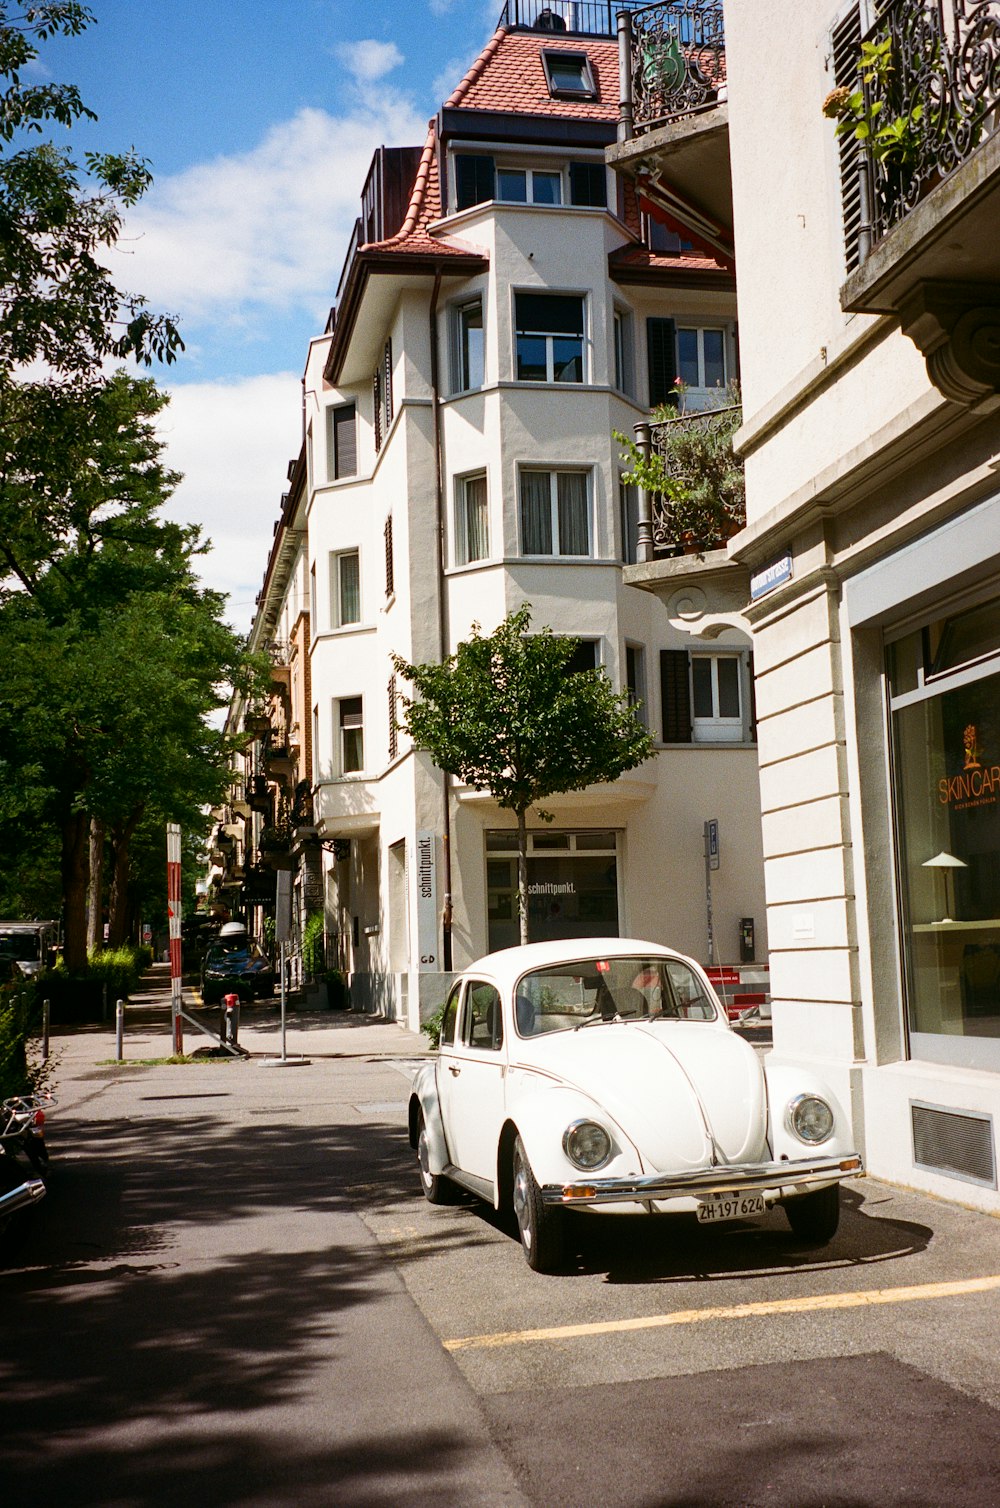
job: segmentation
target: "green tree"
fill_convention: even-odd
[[[529,634],[531,607],[524,603],[486,637],[474,623],[470,638],[441,664],[412,665],[393,655],[394,670],[411,683],[416,697],[406,700],[401,726],[441,769],[450,772],[474,789],[489,791],[499,806],[516,814],[518,837],[518,877],[521,942],[528,942],[527,867],[527,811],[553,795],[612,781],[643,762],[652,752],[652,741],[625,694],[616,694],[603,670],[568,672],[577,641],[555,635],[549,627]],[[538,808],[539,817],[548,822],[552,815]]]
[[[0,818],[50,822],[60,834],[60,868],[67,962],[76,969],[86,964],[86,903],[92,818],[110,840],[112,941],[122,940],[127,924],[131,841],[143,819],[154,811],[163,820],[192,821],[224,788],[227,745],[210,720],[228,698],[227,686],[253,679],[256,669],[244,656],[244,642],[222,622],[223,598],[198,584],[193,565],[203,546],[198,529],[165,521],[158,514],[178,478],[162,464],[162,445],[153,423],[166,400],[151,381],[119,374],[79,388],[25,385],[5,395],[25,423],[0,424],[0,555],[11,576],[0,597],[0,745],[6,752],[0,771]],[[49,467],[41,435],[57,424],[64,441]]]
[[[84,172],[65,149],[32,138],[51,126],[69,127],[81,117],[95,118],[73,85],[25,82],[25,74],[38,57],[38,43],[56,35],[74,36],[95,20],[87,6],[58,0],[25,6],[22,12],[0,1],[0,381],[25,364],[40,359],[52,373],[77,376],[94,371],[106,360],[131,356],[147,364],[156,358],[171,362],[183,345],[173,318],[152,313],[143,297],[118,290],[104,259],[120,237],[123,212],[143,195],[152,181],[148,163],[131,151],[121,154],[86,153]]]

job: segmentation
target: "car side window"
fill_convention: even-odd
[[[682,1019],[695,1020],[714,1020],[717,1014],[715,1007],[705,992],[698,978],[688,966],[678,960],[664,961],[664,973],[673,1005],[664,1002],[664,1013],[676,1015]]]
[[[461,992],[461,981],[455,983],[448,997],[443,1014],[441,1031],[439,1041],[441,1046],[451,1046],[454,1041],[454,1033],[459,999]]]
[[[461,1039],[469,1047],[496,1051],[501,1047],[503,1039],[502,1016],[500,996],[494,986],[487,982],[470,982],[467,992],[462,1021]]]

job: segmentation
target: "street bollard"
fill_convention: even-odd
[[[44,999],[42,1007],[42,1062],[47,1062],[49,1055],[50,1013],[50,1000]]]
[[[116,1061],[123,1062],[124,1018],[125,1004],[123,999],[118,999],[116,1003]]]
[[[223,1048],[227,1046],[236,1047],[238,1042],[240,1007],[240,999],[238,994],[231,993],[224,996],[222,1000],[222,1010],[220,1014],[220,1044]]]

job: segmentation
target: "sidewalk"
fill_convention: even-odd
[[[328,1010],[300,1011],[289,1006],[286,1010],[285,1052],[287,1057],[332,1058],[422,1058],[430,1052],[428,1039],[395,1022],[375,1016]],[[144,976],[140,987],[125,1003],[124,1062],[170,1057],[173,1051],[169,965],[158,962]],[[113,1019],[103,1024],[53,1026],[51,1033],[52,1048],[68,1067],[107,1062],[115,1056],[115,1024]],[[255,1059],[281,1057],[281,1023],[280,1000],[250,1003],[241,1007],[238,1042]],[[182,1019],[185,1054],[201,1056],[218,1046],[219,1007],[196,1005],[194,991],[184,989],[184,1009],[187,1015],[204,1022],[213,1035],[204,1034]]]

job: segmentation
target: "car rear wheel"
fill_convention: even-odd
[[[818,1244],[827,1242],[835,1235],[839,1225],[840,1205],[840,1189],[838,1183],[807,1194],[788,1199],[784,1204],[785,1213],[794,1234],[804,1240]]]
[[[512,1201],[522,1247],[529,1266],[535,1271],[545,1273],[557,1270],[562,1257],[563,1243],[562,1211],[548,1208],[544,1203],[519,1135],[515,1140],[513,1150],[513,1178]]]
[[[431,1173],[429,1161],[429,1143],[424,1115],[422,1109],[418,1113],[417,1157],[422,1188],[425,1198],[432,1204],[440,1205],[452,1202],[454,1186],[445,1176]]]

